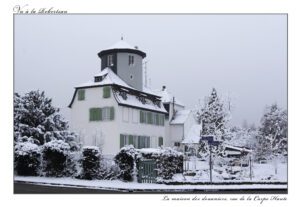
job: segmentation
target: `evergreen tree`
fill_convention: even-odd
[[[227,110],[225,108],[223,103],[218,96],[215,88],[213,88],[211,93],[209,97],[207,97],[206,102],[203,108],[199,111],[198,112],[198,121],[203,124],[202,125],[202,135],[214,135],[217,140],[221,140],[223,141],[229,138],[229,130],[227,126],[227,124],[229,120],[229,114]]]
[[[282,109],[277,106],[277,104],[274,104],[266,107],[265,112],[261,120],[261,126],[260,126],[257,138],[258,138],[258,149],[257,154],[258,158],[267,158],[271,159],[277,157],[281,155],[287,155],[287,111]]]
[[[36,91],[32,91],[21,96],[15,92],[14,99],[14,140],[17,142],[23,142],[28,141],[29,138],[33,140],[35,144],[41,145],[52,140],[58,139],[59,140],[64,140],[70,144],[73,149],[79,148],[75,141],[76,137],[74,133],[68,131],[68,126],[67,122],[63,119],[59,113],[59,109],[52,106],[52,100],[46,97],[44,92]]]
[[[215,88],[213,88],[210,96],[206,97],[204,105],[198,112],[196,115],[197,121],[202,124],[202,128],[201,135],[203,136],[208,135],[212,135],[215,141],[221,141],[219,145],[213,146],[209,146],[206,141],[201,141],[198,152],[199,152],[200,157],[204,158],[208,158],[211,150],[213,158],[225,155],[224,154],[224,150],[223,141],[230,140],[231,136],[229,128],[227,125],[229,120],[230,114],[228,109],[227,111],[225,105],[223,102],[218,96],[217,92]]]

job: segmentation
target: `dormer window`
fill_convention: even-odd
[[[129,65],[133,65],[134,63],[134,56],[133,55],[129,55],[129,60],[128,58],[129,62],[128,61]]]
[[[101,82],[102,81],[102,77],[100,76],[96,76],[98,77],[95,77],[94,81],[95,79],[95,82]]]
[[[120,91],[119,93],[121,97],[125,100],[127,99],[127,95],[125,91]]]
[[[107,66],[113,66],[113,55],[108,55],[107,58]]]

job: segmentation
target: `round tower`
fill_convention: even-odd
[[[129,85],[141,91],[143,90],[143,68],[142,64],[143,60],[147,54],[137,48],[139,47],[133,47],[121,38],[121,40],[110,47],[106,49],[99,52],[98,55],[101,60],[101,71],[107,67],[111,68],[114,73],[115,73],[123,80]]]

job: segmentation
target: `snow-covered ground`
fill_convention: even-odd
[[[286,189],[287,185],[262,184],[232,185],[171,185],[161,184],[143,183],[129,182],[125,182],[118,180],[111,180],[113,181],[105,180],[82,180],[70,178],[59,178],[37,177],[33,177],[15,176],[14,180],[19,181],[33,183],[41,185],[48,185],[64,187],[76,187],[83,188],[106,189],[129,190],[179,190],[190,189],[201,190],[218,189],[222,190],[227,189],[271,189]]]
[[[252,166],[252,173],[250,178],[250,166],[245,167],[235,166],[225,166],[222,168],[217,166],[213,166],[213,171],[212,173],[213,177],[213,181],[218,182],[227,182],[223,180],[229,175],[224,173],[222,174],[217,173],[223,170],[223,172],[225,167],[226,168],[237,172],[235,180],[228,180],[228,182],[280,182],[287,182],[287,163],[277,163],[277,175],[275,172],[275,165],[272,163],[258,164],[260,163],[254,163]],[[193,172],[196,174],[193,176],[188,175],[184,176],[181,174],[177,174],[173,177],[173,181],[184,182],[205,182],[210,181],[210,177],[209,166],[208,161],[202,161],[196,160],[185,162],[185,168],[189,173]]]

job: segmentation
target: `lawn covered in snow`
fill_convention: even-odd
[[[252,172],[250,176],[250,166],[245,167],[237,166],[228,166],[226,165],[222,167],[216,166],[218,165],[213,165],[213,169],[212,174],[213,178],[213,182],[274,182],[287,182],[287,163],[278,162],[277,165],[277,173],[275,173],[275,167],[274,163],[262,163],[264,164],[254,163],[252,165]],[[201,161],[196,159],[192,161],[185,162],[185,167],[186,171],[185,175],[181,174],[175,174],[171,182],[193,182],[191,183],[198,182],[209,182],[210,180],[209,161]],[[224,169],[230,170],[231,172],[235,172],[236,179],[225,179],[230,177],[229,173],[224,172]]]

